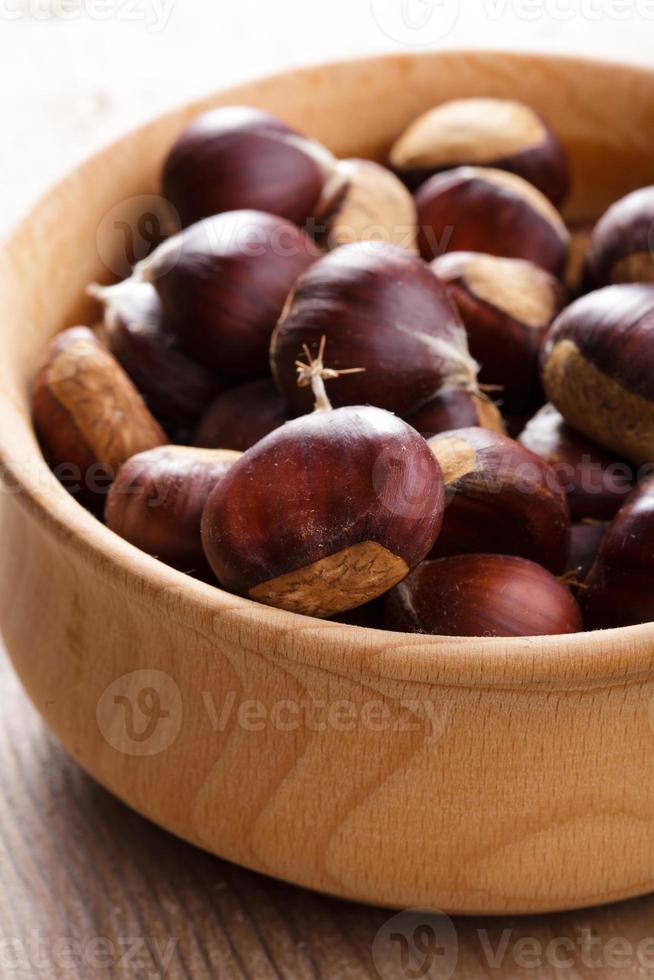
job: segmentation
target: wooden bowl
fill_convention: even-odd
[[[30,422],[29,384],[46,342],[58,329],[91,317],[83,287],[108,273],[96,246],[97,230],[116,202],[155,192],[162,156],[183,124],[206,106],[243,102],[270,110],[325,141],[337,154],[381,157],[405,124],[436,102],[461,95],[520,96],[547,115],[570,149],[576,185],[568,216],[581,222],[599,214],[609,202],[635,187],[654,182],[654,72],[571,59],[486,53],[451,53],[384,57],[314,68],[260,81],[169,113],[96,155],[53,190],[22,223],[0,255],[1,334],[0,389],[0,456],[5,486],[0,498],[0,617],[8,649],[23,683],[47,724],[86,770],[130,806],[182,838],[247,867],[344,897],[391,906],[430,906],[454,912],[534,912],[604,902],[644,892],[654,887],[654,625],[567,637],[499,639],[426,638],[337,625],[266,608],[190,579],[141,553],[106,529],[61,489],[42,459]]]

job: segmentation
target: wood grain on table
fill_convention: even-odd
[[[432,919],[346,903],[284,884],[216,859],[168,835],[126,808],[87,777],[54,741],[22,691],[5,655],[0,653],[0,673],[0,978],[86,980],[97,977],[172,978],[202,980],[418,980],[424,978],[571,980],[646,980],[654,975],[654,896],[595,910],[541,917],[438,920],[434,933],[430,931]]]

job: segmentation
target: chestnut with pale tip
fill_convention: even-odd
[[[210,405],[200,423],[194,438],[194,445],[209,448],[223,448],[244,451],[287,421],[287,417],[284,404],[273,381],[269,379],[261,379],[231,388],[224,392]]]
[[[352,406],[332,410],[324,389],[324,379],[338,376],[338,372],[325,368],[321,356],[314,358],[298,364],[298,382],[312,388],[317,403],[313,413],[284,424],[251,448],[236,462],[209,497],[202,518],[202,539],[207,558],[218,579],[229,590],[266,604],[309,615],[325,618],[369,602],[399,582],[432,549],[441,527],[444,499],[441,472],[424,439],[407,424],[384,410],[369,406]]]
[[[546,332],[563,304],[563,293],[559,280],[531,262],[469,252],[449,252],[433,261],[430,267],[447,289],[462,318],[467,334],[471,354],[481,366],[479,380],[483,384],[500,386],[506,396],[529,396],[539,388],[539,357]]]
[[[295,361],[304,344],[315,352],[323,335],[327,337],[330,361],[337,370],[358,363],[366,372],[343,378],[331,394],[335,406],[370,404],[406,416],[436,395],[445,386],[456,386],[475,392],[478,366],[470,356],[464,327],[444,288],[424,261],[395,246],[376,241],[343,246],[319,260],[299,279],[271,339],[270,362],[275,380],[292,416],[312,410],[309,390],[298,388],[295,378]]]
[[[410,125],[395,143],[390,152],[390,164],[411,187],[415,188],[435,173],[463,165],[487,166],[512,172],[526,179],[558,206],[569,193],[570,171],[567,154],[559,139],[539,114],[529,106],[514,100],[491,98],[464,98],[445,102],[423,114]]]
[[[328,150],[316,141],[304,137],[295,129],[268,113],[249,107],[231,106],[214,109],[200,115],[183,130],[166,157],[162,176],[163,194],[177,210],[183,225],[187,226],[207,217],[228,211],[252,209],[280,216],[300,226],[311,215],[326,185],[336,182],[336,160]]]
[[[176,335],[166,318],[156,291],[149,283],[129,279],[112,286],[101,286],[93,284],[87,288],[87,293],[97,299],[103,306],[103,341],[121,364],[143,396],[154,415],[170,426],[188,425],[196,421],[218,393],[219,385],[215,375],[193,360],[180,347]]]
[[[586,260],[586,277],[590,288],[597,288],[605,285],[627,283],[654,283],[654,185],[630,193],[612,205],[599,220],[593,230]]]
[[[32,407],[34,424],[43,449],[61,481],[72,493],[89,506],[95,509],[124,461],[135,454],[168,442],[165,432],[151,414],[133,383],[113,355],[102,345],[87,327],[70,327],[56,336],[47,349],[33,386]]]
[[[576,300],[558,316],[547,335],[541,363],[543,385],[549,399],[573,428],[605,449],[636,464],[654,462],[654,373],[651,368],[654,352],[654,285],[627,284],[605,287]]]
[[[495,403],[485,393],[472,391],[457,387],[448,387],[443,389],[433,398],[405,418],[406,421],[427,438],[433,435],[454,429],[478,426],[505,434],[505,426],[500,412]]]
[[[343,245],[358,241],[379,240],[400,246],[417,255],[417,215],[415,201],[404,185],[393,173],[374,161],[359,159],[346,159],[337,162],[337,171],[341,179],[330,184],[316,207],[315,216],[318,242],[328,251]]]
[[[224,378],[242,380],[264,376],[268,371],[268,351],[271,335],[288,295],[297,279],[321,254],[314,242],[296,226],[281,218],[260,212],[243,210],[219,215],[201,221],[168,240],[136,267],[134,275],[138,280],[153,283],[165,312],[182,345],[195,359]]]
[[[628,464],[617,460],[580,434],[571,429],[563,417],[553,405],[547,403],[529,422],[518,438],[518,442],[545,460],[555,471],[567,495],[572,517],[576,520],[591,519],[602,521],[611,519],[620,507],[631,490],[634,476],[632,467]]]
[[[557,574],[565,569],[568,550],[570,519],[566,498],[554,471],[545,461],[511,439],[486,429],[472,427],[438,435],[428,440],[428,445],[440,466],[445,484],[447,502],[442,531],[430,556],[434,558],[482,551],[520,556],[537,562]]]
[[[221,449],[214,450],[172,445],[168,445],[137,454],[123,464],[108,494],[105,509],[105,518],[108,527],[141,550],[182,571],[205,575],[208,569],[201,542],[200,529],[202,512],[208,496],[240,456],[239,452]]]
[[[632,492],[607,529],[592,567],[584,582],[581,600],[588,629],[605,629],[636,625],[654,620],[654,476],[650,474]]]
[[[583,627],[580,608],[569,590],[552,574],[534,562],[517,557],[492,554],[469,554],[421,563],[409,576],[385,597],[385,625],[387,629],[446,636],[497,637],[558,635],[579,632]]]
[[[531,184],[514,174],[491,168],[462,167],[433,176],[416,193],[419,228],[418,241],[421,255],[429,261],[444,253],[454,251],[470,251],[503,257],[527,260],[557,276],[561,276],[566,268],[569,248],[569,233],[560,216],[547,198]]]

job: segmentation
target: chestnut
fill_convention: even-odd
[[[270,114],[254,108],[233,106],[217,108],[201,114],[184,129],[167,155],[163,168],[162,183],[164,195],[178,211],[183,227],[222,212],[246,209],[268,212],[300,225],[310,216],[327,183],[334,181],[337,160],[321,144],[306,138],[290,126]]]
[[[338,181],[329,185],[315,212],[318,242],[328,250],[357,241],[380,240],[403,247],[413,253],[417,253],[417,215],[415,201],[401,181],[391,172],[379,164],[369,160],[347,159],[337,162]]]
[[[294,282],[321,254],[309,237],[295,225],[278,217],[255,211],[244,210],[220,215],[201,221],[168,240],[135,268],[136,279],[154,284],[166,314],[182,345],[196,359],[221,377],[242,380],[267,374],[270,336]]]
[[[32,407],[35,429],[49,461],[68,490],[89,506],[95,506],[110,484],[123,462],[135,454],[167,443],[166,434],[148,410],[141,396],[114,356],[104,348],[88,328],[81,326],[67,329],[56,336],[47,349],[33,386]]]
[[[151,284],[129,279],[112,286],[104,287],[94,285],[88,287],[87,292],[101,303],[104,311],[102,340],[121,364],[143,396],[154,415],[171,428],[191,424],[197,420],[218,392],[219,386],[214,374],[187,356],[180,348],[175,333],[166,319],[156,291]]]
[[[219,395],[209,408],[199,424],[194,440],[194,445],[210,448],[220,448],[244,451],[284,423],[287,419],[283,401],[271,379],[261,379],[231,388]]]
[[[606,285],[625,283],[654,283],[654,185],[634,191],[613,204],[599,220],[593,230],[586,260],[586,270],[588,282],[593,289]]]
[[[600,448],[569,427],[563,417],[553,405],[547,403],[529,422],[518,438],[521,444],[547,461],[555,471],[567,495],[572,517],[576,520],[591,519],[602,521],[611,519],[620,507],[631,490],[634,475],[630,466],[614,459]]]
[[[567,560],[570,519],[565,495],[553,470],[545,461],[511,439],[486,429],[473,427],[436,435],[427,442],[441,468],[446,490],[446,508],[442,531],[431,556],[435,558],[481,551],[520,556],[537,562],[555,573],[563,572]]]
[[[601,629],[636,625],[654,620],[654,475],[649,474],[632,492],[609,526],[604,536],[595,561],[585,580],[581,599],[588,629]]]
[[[208,569],[201,542],[200,527],[203,508],[210,493],[241,454],[230,450],[214,450],[168,445],[134,455],[122,465],[108,494],[105,507],[105,518],[108,527],[143,551],[182,571],[205,574]]]
[[[299,279],[271,339],[270,359],[273,375],[291,415],[307,412],[312,407],[309,392],[296,386],[295,362],[304,345],[315,352],[322,336],[327,336],[331,363],[337,370],[355,364],[365,368],[365,372],[343,378],[333,390],[334,405],[371,404],[404,417],[434,397],[445,386],[460,386],[476,392],[477,365],[469,355],[465,330],[444,288],[422,260],[395,246],[377,241],[345,245],[319,260]]]
[[[542,379],[547,396],[573,428],[604,448],[637,464],[654,461],[654,374],[651,367],[654,354],[654,286],[630,284],[606,287],[578,299],[564,310],[555,321],[547,336],[542,355]]]
[[[462,167],[433,176],[416,193],[419,228],[418,239],[421,254],[427,261],[449,251],[471,251],[504,257],[527,260],[555,275],[561,276],[565,269],[569,251],[569,234],[559,214],[544,195],[521,177],[492,168]]]
[[[298,381],[313,389],[316,402],[315,412],[282,425],[243,454],[209,496],[202,518],[202,538],[206,556],[219,581],[229,590],[267,604],[303,614],[326,617],[363,605],[391,588],[425,557],[436,541],[442,521],[444,499],[441,472],[424,439],[407,424],[386,411],[370,406],[349,406],[331,411],[322,380],[338,375],[322,365],[323,342],[318,358],[298,363]]]
[[[579,607],[569,590],[554,576],[536,563],[519,557],[490,554],[470,554],[423,562],[385,597],[385,625],[387,629],[450,636],[500,637],[553,635],[578,632],[582,629],[582,619]]]
[[[481,366],[479,379],[482,384],[498,385],[507,396],[529,396],[539,389],[539,356],[547,329],[563,304],[562,288],[557,278],[530,262],[468,252],[449,252],[433,261],[430,268],[445,285],[451,298],[458,309],[466,329],[471,354]]]
[[[570,181],[568,158],[562,144],[540,115],[527,105],[514,100],[491,98],[464,98],[445,102],[423,114],[408,127],[390,150],[390,164],[413,189],[436,172],[463,165],[489,166],[514,173],[524,178],[545,194],[554,204],[559,205],[568,194]]]
[[[578,586],[584,583],[592,566],[595,561],[608,527],[608,522],[590,520],[571,524],[570,543],[566,573],[566,578],[570,578],[570,585],[575,593]]]
[[[456,387],[449,387],[443,389],[433,398],[404,419],[425,437],[454,429],[480,426],[504,434],[505,430],[501,414],[494,402],[483,393]]]

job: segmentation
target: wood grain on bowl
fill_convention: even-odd
[[[250,104],[269,110],[327,143],[338,155],[382,157],[406,124],[437,101],[469,95],[520,95],[551,121],[571,153],[574,179],[569,215],[590,219],[627,190],[653,181],[649,137],[654,128],[654,72],[547,57],[449,53],[374,59],[302,71],[251,84],[166,115],[100,153],[54,190],[20,226],[0,256],[0,288],[3,294],[0,454],[5,490],[0,496],[0,620],[12,659],[30,696],[65,747],[96,779],[135,809],[185,839],[251,868],[337,895],[393,906],[431,906],[463,912],[539,911],[604,902],[654,888],[654,732],[650,722],[654,691],[654,625],[564,637],[485,640],[412,636],[317,621],[257,605],[183,576],[131,547],[80,508],[47,470],[31,428],[28,389],[46,341],[61,327],[87,320],[93,309],[83,293],[86,283],[110,278],[95,247],[98,223],[117,200],[154,192],[162,158],[185,121],[211,104]]]

